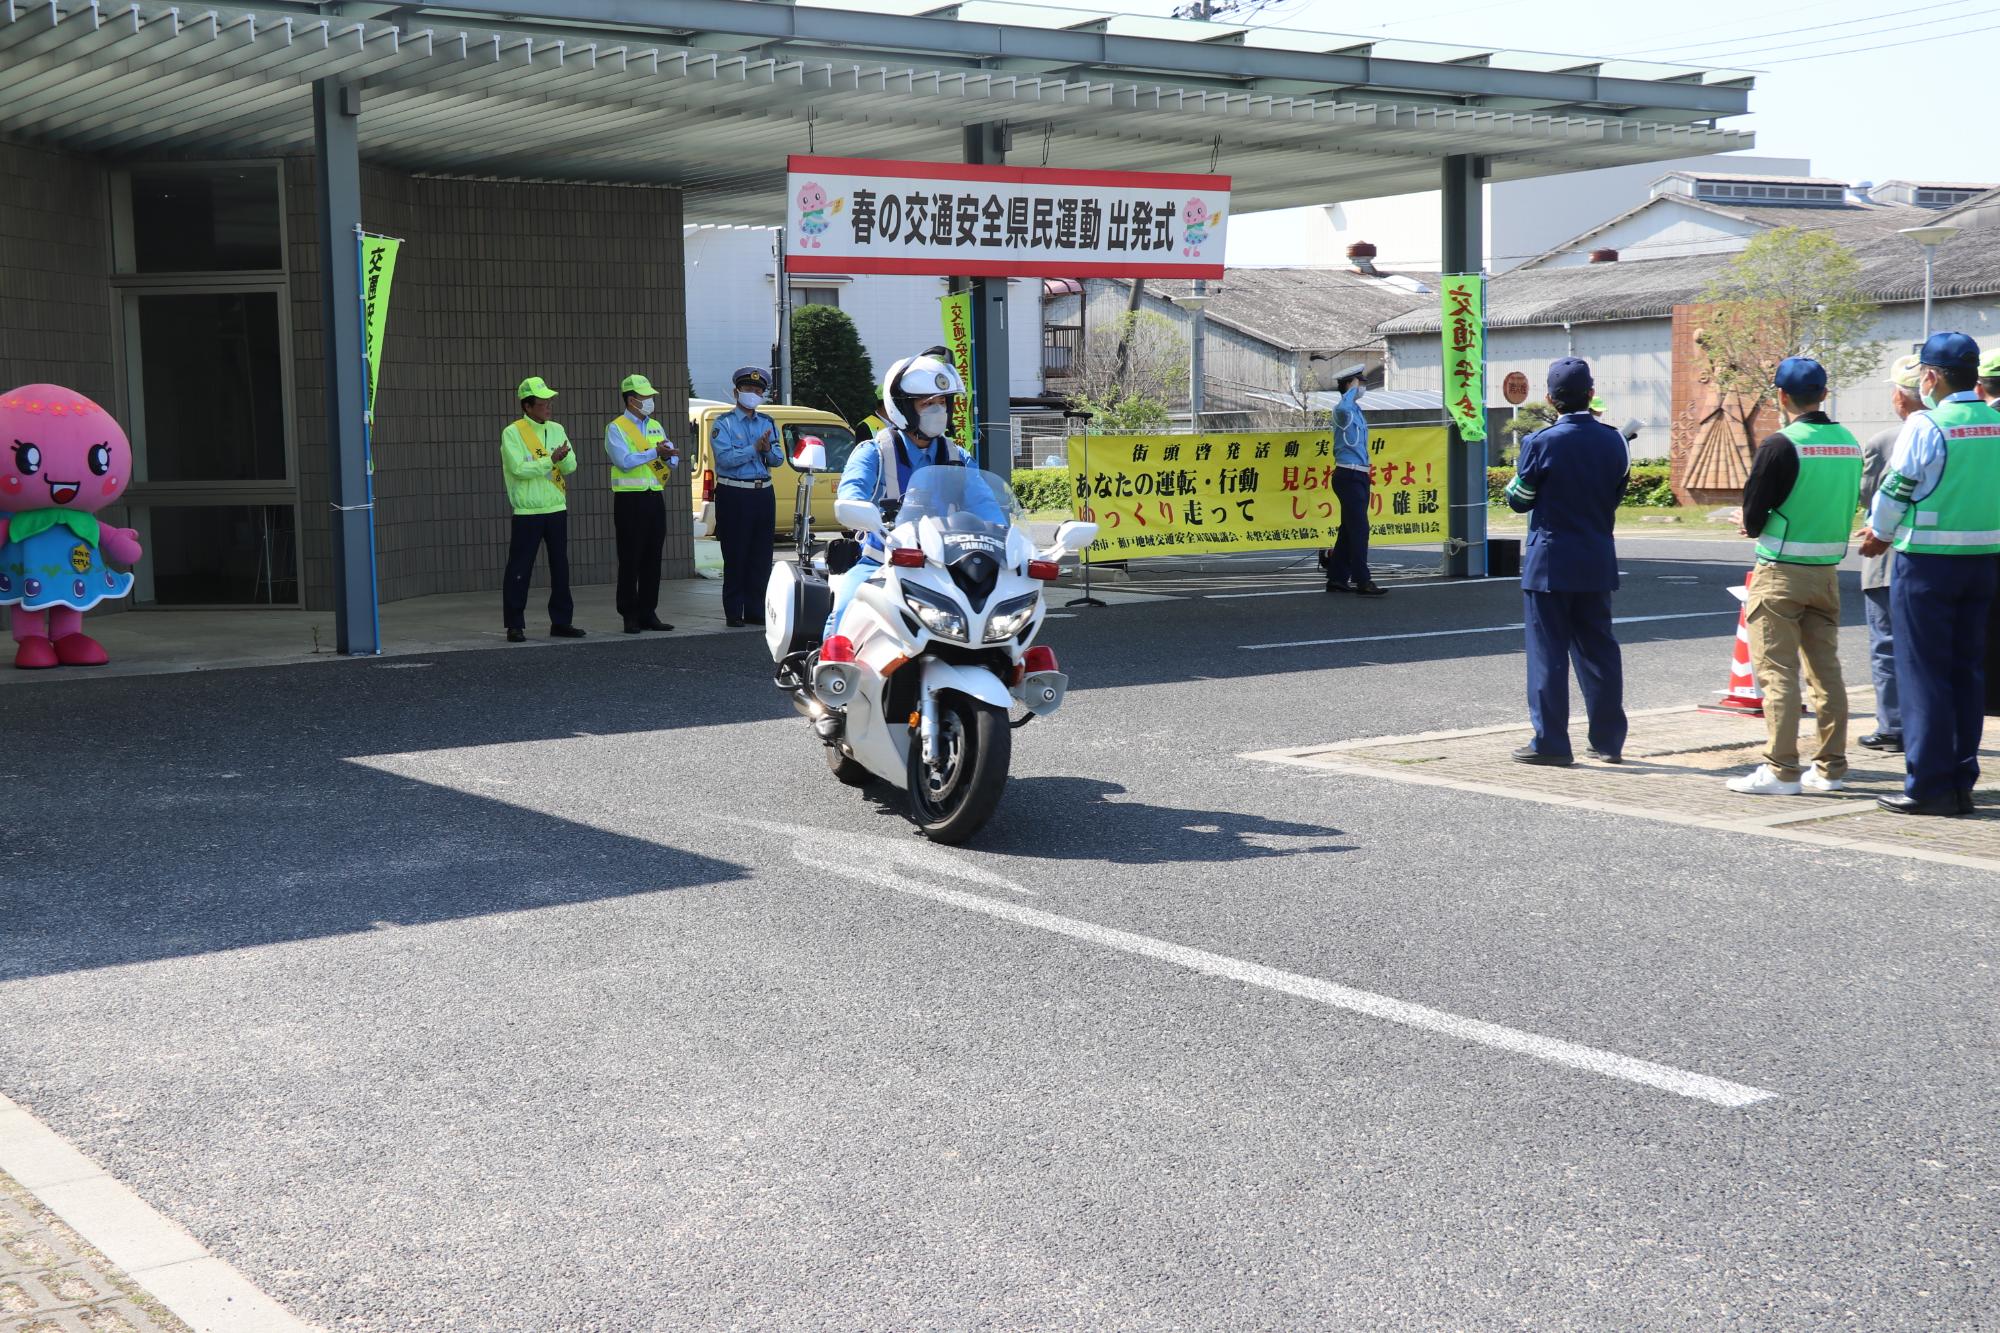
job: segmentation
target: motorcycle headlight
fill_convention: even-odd
[[[984,634],[984,642],[997,642],[1012,638],[1020,632],[1032,619],[1039,604],[1041,593],[1033,593],[997,606],[988,621]]]
[[[943,638],[964,641],[967,635],[966,621],[959,609],[916,586],[908,586],[904,590],[906,604],[930,632]]]

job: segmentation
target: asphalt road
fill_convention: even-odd
[[[942,850],[913,837],[893,804],[834,784],[751,636],[532,647],[422,659],[90,682],[7,692],[1,763],[14,821],[0,880],[0,1086],[306,1319],[351,1329],[960,1328],[1967,1328],[2000,1326],[1996,886],[1986,874],[1239,759],[1255,749],[1518,720],[1523,710],[1519,633],[1461,633],[1520,621],[1513,584],[1404,588],[1374,603],[1317,594],[1122,604],[1051,625],[1074,690],[1060,715],[1019,732],[1007,800],[974,848]],[[1724,683],[1740,546],[1629,542],[1618,615],[1665,617],[1621,626],[1631,708],[1692,702]],[[1325,1001],[1326,985],[1771,1092],[1733,1108]],[[1865,670],[1856,596],[1843,661]]]

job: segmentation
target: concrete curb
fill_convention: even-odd
[[[161,1214],[14,1101],[0,1093],[0,1167],[130,1279],[198,1333],[316,1333],[316,1326],[299,1320],[258,1289],[229,1264],[213,1255],[187,1230]]]

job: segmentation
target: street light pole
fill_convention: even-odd
[[[1931,331],[1934,259],[1937,247],[1953,238],[1962,228],[1949,224],[1934,225],[1898,229],[1900,233],[1922,246],[1924,254],[1924,296],[1923,301],[1922,340],[1927,342]]]
[[[1201,431],[1201,416],[1204,409],[1205,351],[1204,308],[1214,298],[1207,292],[1205,279],[1194,279],[1192,293],[1175,299],[1177,304],[1190,312],[1190,425],[1196,434]]]

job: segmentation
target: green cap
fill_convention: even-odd
[[[1986,353],[1979,363],[1977,374],[1981,378],[2000,378],[2000,348]]]
[[[520,382],[517,394],[517,399],[524,400],[530,398],[551,399],[557,396],[556,391],[552,390],[541,376],[531,376]]]
[[[645,376],[638,374],[627,375],[620,386],[621,395],[635,393],[643,397],[656,397],[656,389]]]
[[[1914,392],[1920,387],[1920,363],[1917,355],[1911,354],[1899,358],[1892,366],[1889,381],[1892,385]]]
[[[1606,410],[1606,405],[1602,397],[1598,397],[1594,396],[1590,401],[1589,408],[1591,412],[1600,414]]]

